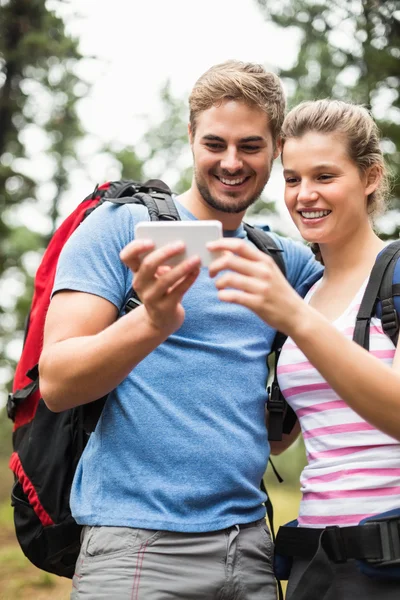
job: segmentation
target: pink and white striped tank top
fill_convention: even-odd
[[[278,380],[283,395],[296,413],[300,423],[306,449],[308,463],[300,477],[302,496],[298,521],[300,526],[318,528],[334,525],[345,526],[358,524],[365,517],[400,507],[400,443],[367,423],[341,399],[311,364],[292,340],[288,338],[283,348],[278,365]],[[371,322],[370,353],[391,366],[395,352],[394,345],[382,330],[380,318],[373,318]],[[366,286],[366,281],[347,309],[333,324],[339,331],[352,340],[357,312]],[[309,292],[304,300],[309,301],[320,281]]]

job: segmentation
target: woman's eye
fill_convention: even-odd
[[[289,177],[285,178],[286,185],[287,184],[294,184],[298,182],[298,179],[297,179],[293,177]]]
[[[324,181],[329,180],[333,178],[333,175],[329,174],[323,174],[319,175],[318,179]]]

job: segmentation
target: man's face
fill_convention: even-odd
[[[189,131],[194,161],[194,173],[195,183],[202,199],[207,205],[221,212],[237,214],[243,212],[259,198],[269,178],[273,161],[279,154],[279,146],[274,150],[268,115],[257,107],[247,105],[242,101],[228,100],[201,113],[197,116],[195,136]]]

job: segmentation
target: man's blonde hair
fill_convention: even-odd
[[[194,136],[196,130],[197,118],[200,113],[226,100],[232,100],[241,101],[251,106],[255,106],[263,110],[269,118],[273,140],[275,145],[280,132],[284,116],[286,103],[282,83],[277,75],[267,71],[262,65],[231,60],[214,66],[209,69],[197,80],[189,97],[190,119],[191,130]]]

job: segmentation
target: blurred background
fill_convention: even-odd
[[[0,0],[0,600],[69,598],[70,582],[41,572],[27,562],[15,541],[9,499],[12,477],[7,465],[11,450],[12,425],[4,408],[23,341],[24,323],[29,310],[34,275],[46,245],[57,226],[98,183],[118,178],[163,178],[176,193],[188,188],[191,178],[191,156],[187,141],[187,96],[197,78],[213,64],[230,59],[259,62],[282,77],[290,108],[300,100],[333,97],[361,103],[370,109],[382,132],[382,146],[393,176],[390,211],[377,223],[383,240],[398,238],[400,229],[400,0],[203,0],[199,3],[182,0],[114,0],[109,3],[87,0]],[[269,468],[265,478],[275,506],[275,527],[295,517],[299,500],[299,474],[306,458],[301,440],[274,461],[285,482],[279,484]],[[268,225],[284,235],[298,236],[283,208],[283,180],[279,159],[263,195],[247,215],[250,222]]]

